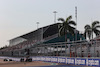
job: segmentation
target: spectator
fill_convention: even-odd
[[[97,49],[97,57],[99,57],[99,51]]]
[[[84,57],[83,54],[84,51],[82,51],[82,55],[80,56]]]
[[[75,53],[73,51],[73,57],[75,57]]]

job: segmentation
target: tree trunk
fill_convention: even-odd
[[[65,42],[67,42],[67,31],[65,29]]]

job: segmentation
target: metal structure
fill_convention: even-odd
[[[37,30],[39,26],[39,22],[36,22],[37,26]]]
[[[32,56],[59,56],[74,57],[100,57],[100,41],[95,40],[93,41],[88,41],[90,42],[86,41],[80,41],[66,42],[68,43],[64,42],[54,43],[45,44],[41,43],[39,44],[35,44],[27,48],[28,49],[30,50],[29,55]],[[21,50],[13,51],[0,51],[0,55],[7,56],[18,56],[16,57],[20,56],[18,57],[23,56],[25,56],[25,49],[19,49]],[[94,51],[95,49],[95,53]]]
[[[54,21],[56,24],[56,15],[57,11],[52,12],[54,13]]]

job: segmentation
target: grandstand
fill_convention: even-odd
[[[10,44],[9,45],[11,46],[19,44],[24,42],[28,41],[32,42],[31,41],[35,43],[37,43],[47,41],[51,39],[56,38],[58,35],[58,25],[59,23],[55,24],[54,24],[43,27],[36,30],[28,33],[20,36],[12,39],[10,40],[9,41]],[[51,31],[52,31],[52,32],[51,33]]]
[[[14,38],[13,39],[9,40],[9,42],[10,44],[8,45],[13,46],[13,45],[23,44],[23,42],[25,42],[25,44],[27,44],[27,42],[32,42],[33,43],[34,42],[34,43],[39,43],[39,42],[46,42],[46,43],[64,42],[65,41],[65,36],[62,36],[62,37],[58,37],[58,33],[60,33],[58,31],[60,31],[58,30],[58,26],[60,23],[52,24],[52,25],[50,25],[43,27],[36,30],[20,36],[21,36]],[[75,36],[72,36],[70,33],[67,34],[67,37],[70,41],[75,41]],[[82,34],[79,34],[79,32],[77,33],[77,38],[79,38],[77,40],[79,40],[82,39],[83,41],[84,37],[82,36]],[[54,40],[52,41],[52,40]],[[53,42],[54,41],[54,42]]]
[[[33,52],[33,54],[39,52],[37,53],[41,53],[39,54],[43,53],[44,50],[50,52],[50,48],[49,46],[46,50],[45,47],[34,48],[33,50],[34,45],[35,46],[45,44],[52,43],[65,42],[65,35],[63,36],[58,36],[59,31],[58,27],[60,23],[54,23],[56,24],[49,25],[38,29],[34,31],[32,31],[23,35],[17,37],[10,40],[9,41],[9,47],[5,49],[2,49],[0,52],[1,56],[3,53],[3,55],[7,55],[9,53],[10,55],[14,55],[15,51],[18,55],[21,54],[19,55],[24,55],[25,50],[24,52],[24,50],[27,48],[32,48],[30,50],[32,55]],[[67,36],[68,41],[75,41],[75,36],[71,35],[73,34],[68,33],[66,34]],[[79,39],[84,40],[85,38],[83,36],[83,34],[80,34],[78,30],[77,36],[77,40],[81,40]],[[5,50],[6,52],[4,52]],[[8,53],[6,53],[7,51]]]

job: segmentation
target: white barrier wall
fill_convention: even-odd
[[[75,65],[79,65],[92,66],[99,66],[100,67],[100,59],[86,58],[74,58],[60,57],[51,57],[53,56],[49,57],[37,56],[39,57],[32,57],[32,60],[35,61],[40,61],[51,62],[62,63]]]
[[[75,58],[61,57],[47,56],[37,56],[35,57],[35,56],[30,58],[32,58],[32,61],[40,61],[49,62],[62,63],[68,64],[77,65],[90,66],[95,66],[100,67],[100,58],[96,59],[97,58]],[[0,58],[5,59],[6,58],[11,59],[16,61],[20,61],[21,58],[10,57],[6,57],[0,56]]]
[[[4,56],[0,56],[0,59],[11,59],[15,61],[20,61],[21,58],[10,57]]]

